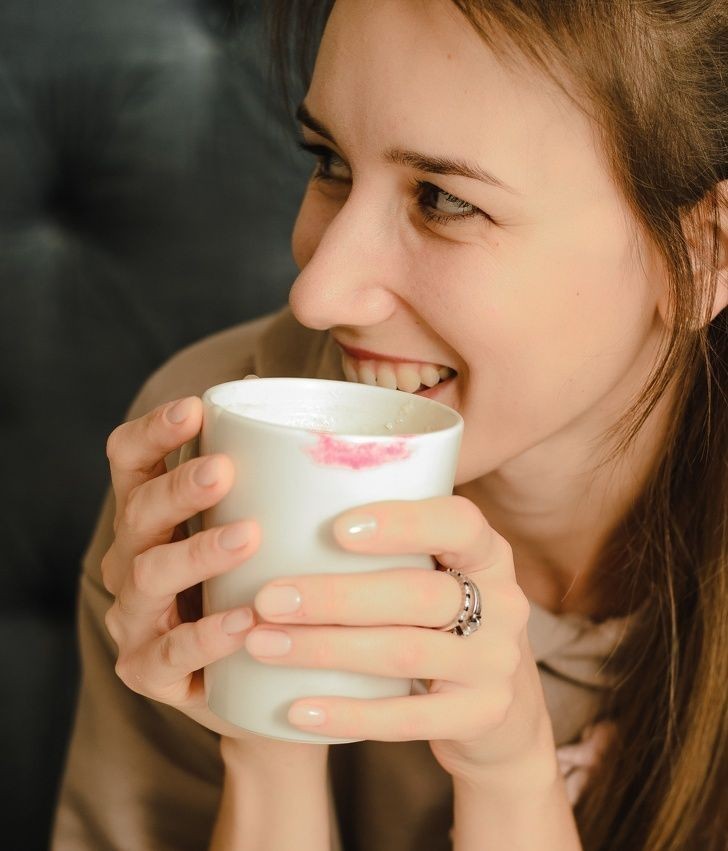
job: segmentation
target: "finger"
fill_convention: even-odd
[[[457,579],[440,570],[405,568],[354,574],[321,574],[278,578],[263,586],[255,597],[254,606],[260,617],[273,623],[338,624],[353,626],[404,625],[441,628],[451,623],[462,608],[462,589]],[[511,631],[521,629],[528,618],[528,604],[518,586],[510,580],[489,579],[487,585],[481,581],[482,607],[487,613],[489,628]]]
[[[181,541],[153,548],[142,553],[134,559],[131,570],[126,575],[113,605],[107,614],[107,628],[117,643],[135,646],[157,635],[167,624],[168,613],[178,594],[202,581],[227,572],[243,563],[258,547],[260,538],[258,525],[246,520],[204,531]]]
[[[491,683],[512,677],[521,661],[516,641],[478,642],[470,638],[466,640],[451,633],[413,627],[375,627],[355,629],[343,627],[273,627],[260,623],[246,636],[246,651],[265,664],[301,668],[337,670],[398,678],[439,680],[462,685],[473,686],[486,680]]]
[[[244,642],[246,632],[254,621],[252,610],[245,607],[207,616],[195,622],[181,624],[157,639],[144,645],[134,653],[121,656],[117,664],[117,674],[130,688],[149,697],[174,706],[182,706],[191,699],[194,672],[240,649]]]
[[[356,552],[397,554],[418,553],[434,554],[442,566],[451,567],[464,573],[471,573],[487,569],[497,576],[514,579],[512,552],[509,543],[490,526],[479,509],[468,499],[458,496],[448,496],[421,500],[371,503],[340,515],[334,523],[334,536],[345,549]]]
[[[116,543],[120,551],[128,560],[155,546],[170,542],[178,525],[194,515],[218,503],[233,485],[234,471],[232,462],[228,456],[219,454],[196,458],[140,485],[130,492],[116,530]]]
[[[196,397],[186,397],[158,407],[141,417],[119,425],[109,436],[106,448],[117,505],[117,516],[123,510],[129,493],[142,483],[165,472],[164,457],[181,446],[200,431],[202,416],[202,401]]]
[[[313,697],[293,703],[288,712],[288,719],[295,727],[338,738],[386,741],[474,740],[502,722],[512,701],[512,693],[507,690],[486,693],[458,688],[448,692],[392,698],[359,700],[345,698]]]

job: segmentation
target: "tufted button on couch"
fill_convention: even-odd
[[[147,375],[187,342],[281,306],[295,273],[289,245],[290,233],[310,164],[297,152],[267,77],[267,58],[260,11],[256,4],[187,0],[7,0],[0,4],[0,477],[0,559],[3,581],[0,621],[2,791],[2,849],[47,849],[49,825],[72,712],[77,678],[74,609],[79,563],[108,480],[104,442]]]

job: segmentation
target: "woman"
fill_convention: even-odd
[[[292,238],[299,269],[287,312],[216,336],[179,356],[152,380],[108,443],[116,510],[108,502],[86,562],[82,616],[86,677],[56,831],[56,847],[193,848],[211,841],[214,848],[325,849],[338,842],[327,795],[327,748],[267,741],[225,724],[204,706],[200,668],[244,646],[266,664],[318,665],[414,677],[424,691],[399,700],[361,702],[312,696],[289,710],[292,723],[332,735],[370,740],[357,751],[338,745],[330,754],[344,848],[440,848],[473,849],[716,849],[726,844],[724,812],[728,529],[728,241],[725,71],[728,18],[723,3],[445,2],[338,1],[334,5],[281,3],[275,18],[279,44],[329,15],[308,90],[298,111],[304,147],[318,158]],[[359,552],[425,552],[464,574],[482,593],[484,624],[466,638],[446,632],[461,604],[460,586],[444,571],[332,578],[324,589],[315,577],[275,581],[260,592],[255,607],[202,618],[187,609],[197,583],[244,561],[260,540],[255,519],[186,537],[184,521],[218,501],[231,486],[231,465],[222,455],[177,465],[178,450],[200,430],[202,389],[248,372],[339,377],[424,393],[461,411],[466,429],[453,498],[363,506],[336,520],[339,545]],[[385,782],[390,809],[375,797]]]

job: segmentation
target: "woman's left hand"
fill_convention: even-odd
[[[255,627],[245,640],[248,651],[263,663],[298,667],[334,669],[429,681],[428,694],[369,700],[313,696],[293,703],[288,716],[293,725],[334,737],[388,741],[428,740],[439,764],[454,777],[474,781],[496,769],[528,763],[532,757],[554,761],[551,729],[536,666],[527,639],[528,602],[516,581],[510,544],[490,527],[478,508],[464,497],[454,496],[414,501],[376,502],[342,514],[334,524],[335,539],[348,551],[373,554],[424,553],[434,555],[442,568],[455,568],[477,583],[482,601],[482,626],[467,638],[442,630],[460,611],[463,596],[457,580],[443,571],[407,567],[359,574],[313,575],[280,578],[269,583],[256,595],[255,608],[266,622]]]

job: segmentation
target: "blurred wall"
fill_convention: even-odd
[[[4,591],[0,600],[0,665],[4,677],[0,710],[3,762],[1,804],[4,848],[44,849],[72,711],[77,675],[73,618],[79,562],[108,479],[104,443],[144,379],[171,354],[192,340],[281,306],[295,273],[289,246],[290,233],[310,165],[296,149],[267,80],[267,56],[258,3],[239,3],[236,16],[226,3],[199,0],[5,0],[0,6],[0,477],[0,549]]]

